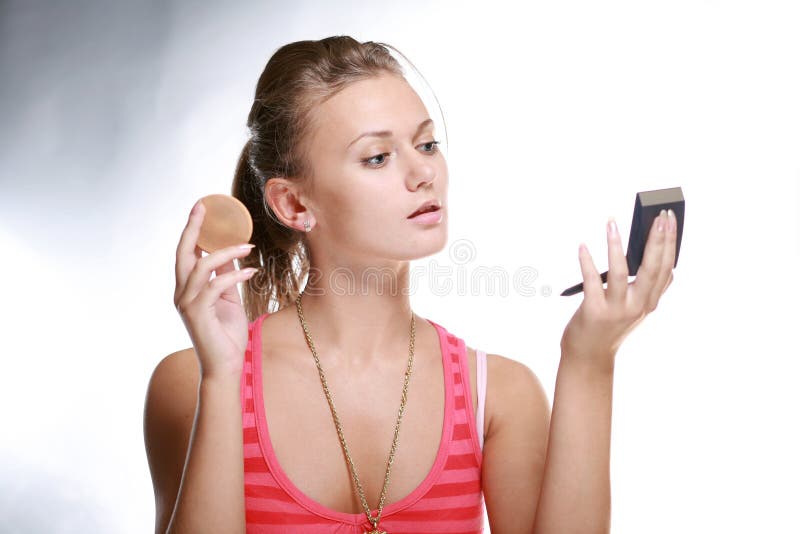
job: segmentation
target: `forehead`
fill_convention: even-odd
[[[427,110],[419,96],[404,78],[390,75],[381,76],[354,82],[319,106],[315,112],[316,117],[317,133],[325,133],[330,135],[317,136],[320,140],[335,139],[343,149],[353,139],[365,131],[386,129],[394,131],[396,135],[413,134],[418,124],[428,116]]]

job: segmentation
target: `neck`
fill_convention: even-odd
[[[377,268],[373,265],[367,267],[339,266],[330,270],[314,266],[300,302],[304,318],[319,358],[324,354],[327,365],[365,368],[399,360],[407,360],[412,314],[408,292],[409,267],[407,262],[400,262],[396,266]],[[415,330],[419,334],[421,318],[415,315]]]

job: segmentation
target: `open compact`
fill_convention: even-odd
[[[662,209],[666,210],[671,209],[675,214],[677,226],[677,235],[674,268],[677,265],[684,225],[685,209],[685,200],[681,187],[671,188],[638,192],[635,201],[626,257],[629,276],[636,275],[643,259],[646,242],[652,225]],[[582,282],[563,291],[560,296],[569,296],[582,292],[584,288]],[[601,273],[601,279],[603,283],[607,282],[608,271]]]

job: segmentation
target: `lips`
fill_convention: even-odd
[[[420,206],[415,212],[408,216],[408,218],[412,218],[419,214],[438,210],[442,207],[439,201],[434,199],[427,201]]]

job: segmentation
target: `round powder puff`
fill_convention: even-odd
[[[197,241],[197,245],[203,250],[210,253],[225,247],[248,243],[252,235],[253,223],[249,212],[244,204],[233,196],[222,194],[211,194],[200,199],[205,208],[204,216]]]

